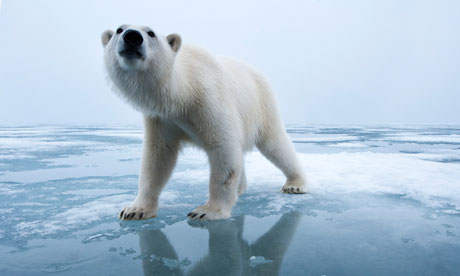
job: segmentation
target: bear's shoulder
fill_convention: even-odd
[[[178,53],[177,58],[176,56],[176,61],[181,67],[186,68],[193,71],[200,70],[219,70],[221,66],[219,59],[207,50],[193,45],[183,45]]]

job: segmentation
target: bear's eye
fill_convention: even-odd
[[[150,31],[146,33],[151,37],[155,37],[155,35],[153,31]]]
[[[116,31],[117,34],[119,34],[123,32],[123,29],[122,28],[118,28]]]

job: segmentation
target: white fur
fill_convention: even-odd
[[[255,146],[286,175],[287,179],[282,191],[288,193],[305,193],[305,179],[293,147],[287,136],[268,83],[262,76],[243,63],[227,57],[216,57],[204,50],[199,48],[181,44],[180,36],[174,34],[167,37],[156,34],[154,38],[147,35],[149,27],[123,26],[124,30],[129,29],[141,31],[144,41],[142,47],[143,59],[127,60],[119,55],[118,51],[123,45],[122,35],[107,31],[101,36],[104,47],[106,69],[116,92],[144,114],[145,135],[140,175],[138,196],[131,206],[124,208],[120,216],[123,220],[156,217],[159,196],[174,168],[178,153],[184,142],[189,142],[201,148],[207,153],[210,165],[209,198],[205,205],[198,207],[189,214],[190,218],[211,220],[231,217],[231,210],[237,199],[246,189],[246,180],[244,172],[244,154]]]

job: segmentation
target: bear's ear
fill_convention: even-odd
[[[178,34],[172,33],[174,34],[169,34],[167,37],[168,44],[169,44],[174,52],[176,52],[180,49],[181,43],[181,38]]]
[[[109,30],[106,30],[101,36],[101,40],[104,47],[107,45],[113,35],[113,31]]]

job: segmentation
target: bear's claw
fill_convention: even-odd
[[[306,193],[306,192],[303,187],[290,186],[286,185],[282,188],[282,192],[284,193],[293,194],[302,194]]]
[[[199,214],[191,212],[186,215],[191,218],[194,218]],[[199,218],[200,219],[202,219],[207,215],[204,213],[200,215]]]
[[[119,217],[119,219],[124,220],[138,220],[147,219],[151,218],[156,217],[156,213],[145,208],[139,207],[126,207],[120,212]]]
[[[213,208],[210,207],[205,205],[206,206],[202,206],[198,207],[194,210],[187,214],[188,219],[199,220],[214,220],[225,219],[230,217],[230,212],[223,212],[219,209]]]

